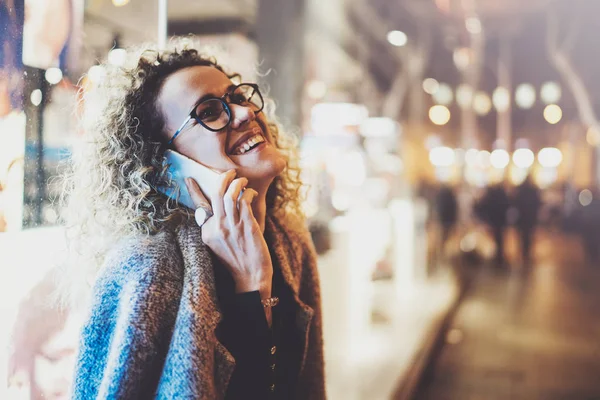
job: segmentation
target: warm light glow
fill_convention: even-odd
[[[423,90],[427,93],[431,95],[435,94],[438,90],[440,86],[439,82],[435,79],[431,78],[428,78],[423,81]]]
[[[458,103],[461,108],[467,108],[471,106],[473,99],[473,91],[472,87],[466,84],[462,84],[457,88],[456,97]]]
[[[117,7],[120,7],[125,5],[129,3],[130,0],[112,0],[113,5]]]
[[[404,32],[397,30],[392,30],[394,31],[390,31],[387,35],[387,39],[389,43],[397,47],[402,47],[406,45],[408,40],[407,36]]]
[[[518,106],[523,109],[530,109],[535,104],[536,98],[536,91],[534,86],[530,84],[522,84],[517,87],[515,94],[515,101]]]
[[[425,147],[430,150],[434,148],[442,146],[442,142],[438,135],[430,135],[426,138],[425,143]]]
[[[318,103],[312,107],[311,114],[311,124],[313,132],[320,135],[329,135],[348,134],[347,128],[353,126],[359,126],[368,116],[368,111],[366,107],[362,105],[350,103]]]
[[[60,82],[62,80],[63,76],[62,72],[59,68],[53,67],[48,69],[47,69],[45,73],[45,79],[51,84],[56,84]]]
[[[476,17],[471,17],[466,19],[465,24],[467,31],[472,34],[480,34],[482,31],[482,25],[480,19]]]
[[[436,147],[430,151],[429,157],[430,161],[434,166],[439,167],[447,167],[452,166],[455,162],[455,153],[453,149],[448,147]]]
[[[477,161],[477,157],[479,153],[480,152],[476,149],[470,149],[466,151],[465,158],[465,163],[469,166],[473,166]]]
[[[491,164],[494,168],[501,169],[506,168],[510,162],[510,157],[507,151],[502,149],[496,149],[491,153],[490,160]]]
[[[325,83],[319,80],[313,80],[308,83],[307,88],[307,92],[308,96],[312,99],[318,100],[322,98],[326,95],[327,91],[327,87]]]
[[[593,127],[590,127],[587,132],[586,137],[588,144],[595,147],[600,146],[600,132],[597,128]]]
[[[429,117],[432,122],[437,125],[444,125],[448,123],[450,119],[451,115],[450,111],[446,106],[440,105],[435,105],[430,108],[429,113]]]
[[[488,168],[491,164],[491,154],[488,150],[483,150],[478,153],[477,158],[477,164],[482,168]]]
[[[560,99],[562,95],[562,91],[560,85],[555,82],[547,82],[542,85],[540,93],[541,98],[544,103],[549,104],[557,103]]]
[[[550,147],[544,148],[538,153],[538,161],[541,166],[548,168],[554,168],[558,167],[561,163],[563,159],[562,152],[557,148]]]
[[[579,201],[581,205],[585,207],[590,205],[592,203],[593,199],[593,195],[591,191],[587,189],[585,189],[580,192],[579,197]]]
[[[513,161],[516,166],[523,169],[530,168],[533,164],[535,160],[535,156],[533,152],[529,149],[525,148],[518,148],[513,154]]]
[[[122,66],[124,65],[126,60],[127,54],[125,49],[117,48],[113,48],[115,49],[110,50],[108,54],[108,62],[113,65],[118,66]]]
[[[449,85],[444,83],[440,83],[438,88],[436,92],[432,94],[434,101],[438,104],[447,106],[451,104],[453,100],[454,95],[452,89]]]
[[[493,91],[492,101],[494,106],[498,112],[503,112],[507,111],[510,106],[510,100],[511,102],[510,94],[509,90],[504,87],[498,87]]]
[[[559,105],[553,104],[549,104],[551,105],[546,106],[544,110],[544,117],[548,123],[553,124],[557,124],[562,118],[562,110]]]
[[[489,96],[484,92],[480,91],[475,94],[473,101],[473,108],[476,113],[481,116],[487,115],[490,111],[492,107],[492,103]]]
[[[472,52],[470,48],[465,47],[459,48],[454,50],[453,55],[453,60],[456,66],[460,70],[464,70],[470,65],[472,57]]]
[[[399,129],[398,123],[391,118],[381,117],[372,117],[364,119],[360,126],[360,132],[362,136],[369,137],[390,137],[396,135]]]

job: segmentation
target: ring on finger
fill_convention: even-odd
[[[202,227],[205,222],[212,216],[212,212],[208,211],[202,207],[198,207],[195,211],[194,216],[195,216],[195,220],[198,225],[198,226]]]

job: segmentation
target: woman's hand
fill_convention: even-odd
[[[271,296],[271,290],[273,270],[271,257],[260,227],[253,214],[252,207],[252,202],[258,193],[252,189],[244,189],[248,182],[246,178],[235,179],[235,170],[231,170],[220,175],[220,183],[210,197],[213,199],[212,206],[213,215],[202,225],[202,240],[226,266],[234,280],[237,293],[259,290],[262,298],[267,298]],[[206,209],[209,203],[196,182],[190,178],[186,178],[186,184],[191,197],[195,205]]]

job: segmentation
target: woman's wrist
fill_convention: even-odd
[[[271,297],[272,285],[272,273],[270,274],[262,274],[261,276],[248,279],[249,278],[245,278],[235,279],[235,287],[236,293],[242,293],[254,291],[259,291],[261,299],[265,299]]]

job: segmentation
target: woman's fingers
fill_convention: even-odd
[[[236,170],[230,170],[220,175],[219,183],[216,188],[216,191],[212,197],[213,198],[213,202],[212,206],[214,215],[219,218],[223,218],[226,214],[223,200],[226,193],[231,183],[234,179],[236,174]]]
[[[259,194],[253,189],[247,188],[242,195],[239,200],[239,207],[240,219],[248,221],[249,220],[254,220],[254,217],[252,209],[252,200]]]
[[[198,184],[193,178],[186,178],[185,181],[188,191],[193,202],[196,208],[202,208],[208,212],[206,213],[212,212],[212,209],[210,203],[206,197],[203,193]]]
[[[245,178],[239,178],[232,181],[223,199],[224,204],[225,212],[228,218],[232,224],[237,224],[239,221],[239,214],[237,202],[241,192],[246,186],[248,184],[248,180]]]

